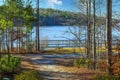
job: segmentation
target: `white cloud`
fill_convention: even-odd
[[[52,8],[55,8],[55,5],[62,5],[62,1],[60,0],[47,0],[47,5]]]

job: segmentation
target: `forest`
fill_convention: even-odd
[[[82,13],[80,12],[75,12],[65,11],[57,10],[50,8],[46,9],[44,8],[40,8],[40,17],[41,21],[40,19],[40,25],[43,26],[79,26],[86,25],[87,19],[85,17],[87,16]],[[103,24],[105,24],[104,20],[105,22],[105,17],[99,16],[96,17],[97,23],[98,23],[102,25]],[[99,22],[102,21],[101,23]]]

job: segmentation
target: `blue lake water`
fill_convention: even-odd
[[[70,34],[72,33],[65,33],[69,30],[70,26],[43,26],[41,27],[40,28],[40,35],[41,39],[48,38],[46,39],[53,40],[62,40],[73,39],[74,37],[74,36]],[[113,28],[112,31],[113,36],[119,36],[120,34],[120,32],[115,28]],[[36,30],[35,27],[34,27],[32,35],[32,39],[35,39],[35,33],[36,35],[35,30]],[[79,31],[84,34],[85,34],[85,28],[84,30],[82,29]],[[76,30],[75,28],[73,32],[77,32],[78,30],[78,28],[76,28]],[[70,29],[77,27],[78,26],[75,26]]]
[[[46,38],[46,37],[51,40],[65,40],[67,38],[72,38],[71,34],[68,34],[64,32],[68,31],[69,26],[42,26],[44,27],[40,27],[40,36],[42,40],[42,38]],[[35,39],[35,33],[36,35],[35,31],[35,27],[33,30],[33,32],[34,32],[32,36],[33,36],[33,39]]]

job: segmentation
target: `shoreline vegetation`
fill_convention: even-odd
[[[65,54],[78,53],[85,54],[86,52],[86,48],[83,47],[79,48],[75,47],[77,48],[64,48],[61,47],[57,48],[49,48],[46,50],[40,50],[39,52],[32,50],[34,51],[27,51],[26,49],[22,48],[21,48],[19,53],[14,49],[12,53],[11,51],[10,53],[17,54],[17,53],[20,54],[24,53],[22,54],[26,54],[29,53],[27,54],[31,53],[36,54],[34,53],[40,54],[44,53],[53,54]],[[106,47],[98,47],[100,48],[96,48],[96,52],[99,53],[106,53],[107,49]],[[118,46],[114,47],[112,49],[113,54],[114,53],[119,53],[120,50]],[[5,51],[1,52],[0,53],[3,54],[8,52],[4,50]]]
[[[86,25],[87,20],[86,15],[79,12],[75,13],[77,12],[71,12],[59,10],[48,8],[49,9],[42,8],[38,9],[40,10],[40,26],[82,26]],[[97,16],[96,19],[97,24],[100,25],[101,23],[101,25],[105,24],[105,18],[103,17]],[[33,10],[36,11],[36,9]]]

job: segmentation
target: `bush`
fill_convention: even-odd
[[[98,62],[98,67],[100,70],[101,71],[107,71],[109,66],[108,65],[106,60],[101,60],[99,61]]]
[[[43,80],[43,79],[39,74],[37,71],[33,70],[26,70],[28,71],[24,71],[18,75],[15,75],[14,80]]]
[[[20,58],[16,57],[15,57],[11,55],[8,56],[7,54],[6,56],[2,57],[0,61],[0,72],[3,73],[8,73],[13,72],[19,69],[20,69],[21,62]]]
[[[75,66],[79,68],[79,67],[88,66],[90,62],[90,60],[89,59],[79,58],[73,61],[75,62],[73,63],[74,65]]]
[[[118,56],[112,56],[112,67],[111,65],[112,73],[113,75],[120,76],[120,57]],[[105,71],[110,67],[107,62],[106,60],[101,60],[98,62],[99,68],[101,71]]]
[[[97,76],[93,79],[96,80],[120,80],[120,76],[116,76],[104,75],[99,75],[101,76]]]
[[[120,57],[118,56],[114,56],[112,59],[112,64],[113,64],[111,68],[112,68],[113,72],[114,75],[119,76],[120,76]]]

